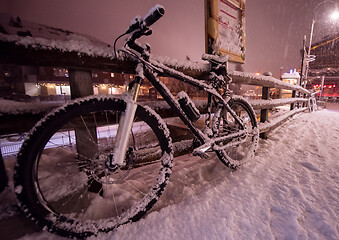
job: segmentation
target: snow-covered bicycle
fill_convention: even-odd
[[[46,229],[64,236],[82,238],[115,229],[123,224],[140,219],[158,200],[171,175],[173,158],[173,148],[169,130],[165,123],[156,112],[149,107],[140,105],[137,101],[140,88],[145,78],[149,80],[182,121],[194,135],[194,154],[205,158],[214,153],[227,166],[234,169],[246,162],[253,155],[258,143],[258,127],[253,109],[245,99],[233,95],[229,87],[230,78],[227,73],[227,58],[213,55],[204,55],[203,59],[211,63],[210,79],[205,81],[195,79],[150,59],[150,46],[142,46],[135,41],[139,38],[151,34],[150,26],[164,14],[164,8],[158,4],[143,18],[136,18],[124,35],[129,34],[122,52],[136,62],[136,75],[126,91],[119,99],[111,96],[92,96],[76,100],[54,111],[41,120],[29,133],[19,153],[14,175],[15,191],[21,207],[28,217]],[[164,84],[157,78],[157,74],[173,77],[208,93],[207,113],[202,115],[185,92],[180,92],[176,99]],[[204,118],[204,127],[200,129],[193,123]]]

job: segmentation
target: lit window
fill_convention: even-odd
[[[54,74],[54,76],[59,77],[69,77],[69,74],[67,69],[61,68],[53,68]]]
[[[113,78],[114,77],[114,73],[111,73],[111,77]]]

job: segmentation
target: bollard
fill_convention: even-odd
[[[264,123],[264,122],[268,120],[268,115],[269,109],[261,109],[260,118],[260,122]],[[270,98],[269,97],[270,88],[266,87],[262,87],[262,99],[266,100]],[[266,132],[262,132],[264,133],[260,133],[260,138],[265,139],[267,139],[267,135],[268,133]]]

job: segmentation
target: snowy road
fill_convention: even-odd
[[[232,171],[225,167],[216,159],[204,160],[187,155],[176,159],[173,173],[169,184],[160,200],[152,211],[143,219],[135,223],[126,225],[111,233],[93,239],[190,239],[235,239],[319,239],[330,240],[339,239],[339,124],[339,112],[323,110],[313,113],[307,113],[296,116],[271,133],[268,140],[260,140],[260,148],[252,162],[236,171]],[[14,208],[4,202],[12,198],[12,191],[6,191],[0,195],[0,218],[4,218]],[[22,239],[63,239],[45,232],[25,235]],[[4,239],[0,232],[0,239]]]

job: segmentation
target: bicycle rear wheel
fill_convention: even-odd
[[[169,179],[171,173],[173,153],[168,129],[155,112],[147,107],[138,106],[132,128],[130,135],[129,147],[125,157],[126,167],[113,167],[107,163],[113,156],[113,148],[120,117],[125,110],[126,104],[123,100],[106,97],[90,97],[73,103],[59,109],[46,117],[32,130],[19,153],[14,175],[15,189],[20,206],[27,216],[50,231],[69,237],[83,238],[101,232],[107,232],[116,228],[122,224],[139,219],[153,206],[161,194]]]
[[[219,142],[218,145],[221,148],[227,144],[229,146],[224,149],[215,151],[222,163],[231,168],[235,169],[249,161],[254,155],[256,149],[258,145],[259,135],[256,118],[253,109],[247,101],[241,97],[233,97],[228,103],[231,108],[242,120],[245,126],[245,130],[248,131],[246,135],[222,142]],[[215,134],[217,138],[218,137],[228,135],[236,132],[240,130],[244,130],[235,120],[228,111],[224,108],[219,108],[214,116],[214,126],[217,126]]]

